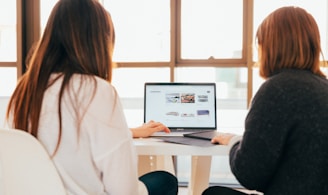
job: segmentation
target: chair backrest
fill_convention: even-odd
[[[62,195],[66,194],[64,186],[54,164],[45,149],[38,140],[26,132],[20,130],[8,129],[0,129],[0,195],[20,195],[25,194],[30,195]]]

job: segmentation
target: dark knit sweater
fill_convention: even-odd
[[[242,141],[233,146],[230,152],[230,163],[232,172],[240,183],[248,189],[260,191],[267,195],[328,195],[328,81],[324,78],[313,74],[309,71],[295,70],[284,70],[268,79],[260,88],[253,99],[251,107],[245,121],[245,131]]]

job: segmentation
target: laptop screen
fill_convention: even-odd
[[[216,87],[215,83],[145,83],[144,96],[144,122],[148,122],[150,120],[154,120],[162,123],[169,127],[172,130],[176,129],[180,130],[187,129],[209,129],[207,130],[216,129]]]

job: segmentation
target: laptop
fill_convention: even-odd
[[[217,131],[216,90],[216,83],[180,83],[176,82],[172,83],[168,82],[159,82],[153,83],[147,82],[144,86],[144,121],[145,123],[151,120],[160,122],[166,125],[171,131],[171,133],[157,132],[152,135],[153,137],[160,136],[183,136],[190,133],[213,131]]]
[[[219,132],[217,131],[206,131],[204,132],[198,132],[183,134],[184,137],[193,138],[205,140],[211,141],[213,137],[217,136],[218,134],[219,136]]]

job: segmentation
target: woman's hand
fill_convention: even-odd
[[[132,132],[133,139],[134,138],[148,137],[151,136],[154,132],[163,131],[166,133],[170,133],[170,131],[168,127],[167,127],[163,124],[159,122],[156,122],[152,120],[144,124],[139,127],[134,128],[130,128],[130,129]]]
[[[227,133],[219,133],[219,135],[218,135],[213,138],[212,138],[211,142],[215,144],[220,143],[218,144],[224,145],[228,145],[231,139],[235,136],[236,136],[235,134]]]

